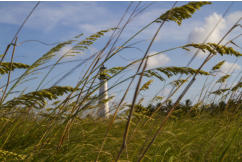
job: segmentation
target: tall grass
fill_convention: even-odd
[[[230,46],[237,36],[224,45],[220,44],[235,28],[239,27],[240,19],[227,31],[218,43],[206,43],[206,39],[201,44],[192,43],[164,50],[148,56],[148,54],[163,26],[173,21],[180,25],[202,7],[212,3],[208,2],[191,2],[178,8],[175,2],[170,10],[162,14],[140,29],[124,42],[119,41],[124,31],[136,16],[149,8],[149,6],[143,6],[139,3],[130,3],[117,25],[113,28],[99,31],[83,39],[81,34],[68,41],[62,42],[51,49],[31,65],[16,63],[13,60],[17,42],[16,38],[14,45],[6,47],[6,51],[1,58],[0,73],[7,76],[7,81],[1,85],[5,89],[1,95],[0,112],[0,160],[5,161],[121,161],[241,161],[241,109],[241,73],[235,77],[235,84],[222,88],[225,82],[231,74],[224,75],[217,80],[217,74],[225,60],[214,65],[210,71],[202,70],[212,58],[227,55],[239,58],[242,54]],[[101,95],[96,95],[103,83],[98,82],[99,74],[99,68],[105,64],[111,62],[113,57],[120,55],[123,50],[127,50],[135,44],[134,39],[153,24],[158,24],[157,30],[152,33],[150,42],[148,43],[142,58],[122,66],[106,69],[103,73],[108,81],[117,78],[129,70],[134,64],[138,64],[136,71],[119,80],[109,87],[108,92],[129,81],[127,86],[120,95],[120,100],[115,104],[111,105],[112,109],[110,118],[106,119],[83,116],[87,111],[96,110],[102,102],[106,102],[109,100],[100,101]],[[59,65],[65,63],[64,58],[69,55],[82,55],[99,39],[106,36],[107,32],[111,32],[109,38],[101,49],[66,73],[60,78],[63,80],[85,62],[86,66],[81,77],[73,87],[68,86],[58,86],[59,80],[51,87],[41,89],[53,70]],[[147,63],[150,58],[163,53],[180,49],[189,51],[193,48],[197,49],[194,56],[185,67],[170,66],[147,69]],[[141,93],[149,89],[153,80],[164,81],[168,79],[172,79],[173,90],[166,96],[153,95],[153,105],[143,106]],[[40,76],[40,83],[30,92],[20,91],[13,99],[9,98],[14,90],[28,77],[45,68],[50,68],[44,76]],[[191,103],[189,99],[182,105],[183,98],[197,80],[198,75],[208,77],[205,81],[197,102]],[[209,53],[197,70],[189,67],[199,51]],[[51,65],[45,65],[55,58],[58,53],[67,45],[72,47]],[[22,69],[26,70],[16,79],[11,79],[15,69]],[[133,93],[131,103],[127,103],[127,97],[129,92]],[[11,58],[11,62],[3,62],[8,53]],[[208,78],[214,78],[213,83],[209,86],[207,82]],[[213,30],[206,36],[207,40],[217,26],[219,21]],[[150,79],[143,84],[144,77]],[[13,50],[11,55],[7,52],[12,48]],[[219,89],[214,90],[215,85],[219,85]],[[205,102],[212,97],[211,102]],[[225,16],[230,6],[229,6],[224,15]]]

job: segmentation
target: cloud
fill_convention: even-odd
[[[235,24],[233,23],[235,23],[240,19],[242,15],[242,11],[237,11],[235,12],[234,12],[230,14],[227,16],[226,16],[225,20],[226,18],[226,23],[228,27],[233,27],[231,26]]]
[[[132,35],[147,24],[156,18],[161,14],[163,10],[157,9],[152,9],[150,10],[145,12],[139,15],[138,15],[130,21],[125,30],[125,31],[122,36],[126,38],[130,37]],[[100,30],[105,29],[116,26],[118,22],[121,17],[119,14],[116,20],[114,17],[110,17],[110,15],[113,15],[110,10],[105,13],[108,15],[102,16],[106,18],[101,20],[103,21],[89,21],[88,23],[84,23],[79,25],[80,29],[81,29],[87,32],[91,32],[94,33]],[[139,36],[139,38],[144,39],[151,39],[151,33],[154,33],[155,31],[155,26],[151,26],[151,27],[143,31]],[[159,37],[157,37],[157,40],[159,40]]]
[[[208,42],[218,43],[221,39],[225,33],[225,32],[229,30],[236,21],[241,17],[242,13],[241,11],[236,11],[223,18],[222,15],[218,14],[215,12],[207,17],[203,25],[199,27],[198,26],[193,29],[190,33],[188,37],[189,44],[190,43],[203,43],[207,37],[208,39],[205,41]],[[236,35],[235,31],[233,34],[233,32],[222,42],[226,42]],[[207,56],[208,53],[204,53],[206,54],[200,52],[198,56],[200,57],[204,57]],[[219,21],[221,21],[215,29],[214,28],[215,26]],[[193,53],[196,50],[192,50]],[[214,31],[212,32],[212,30],[214,29]],[[211,32],[213,33],[212,34],[209,33]],[[211,35],[208,37],[209,34]]]
[[[96,2],[41,2],[39,6],[30,18],[26,25],[26,27],[32,28],[46,32],[49,32],[54,30],[63,31],[63,28],[67,27],[69,31],[80,31],[84,33],[94,33],[100,30],[113,27],[117,24],[121,17],[120,11],[114,14],[115,9],[109,7],[105,7]],[[197,27],[201,24],[201,20],[187,20],[180,26],[173,22],[165,24],[157,37],[156,42],[161,41],[169,42],[174,41],[186,41],[187,36],[193,27],[196,26],[189,36],[190,41],[198,41],[203,39],[208,31],[212,29],[218,19],[222,16],[216,13],[215,13],[205,19],[204,25]],[[35,3],[25,2],[15,2],[13,3],[3,3],[0,7],[0,15],[5,15],[0,17],[0,23],[3,23],[19,25],[23,19],[27,16],[28,12],[31,10]],[[162,7],[154,7],[149,8],[132,20],[123,33],[122,38],[128,38],[151,21],[158,17],[168,9],[168,3]],[[236,20],[241,14],[241,10],[231,14],[225,18],[210,38],[211,41],[217,41],[221,37],[221,33],[224,28],[224,25]],[[157,29],[159,24],[154,24],[142,32],[138,37],[140,39],[150,40]]]
[[[45,32],[51,32],[55,30],[62,32],[65,27],[70,31],[76,31],[85,33],[89,34],[94,33],[101,30],[113,27],[117,24],[121,17],[121,13],[123,13],[124,9],[120,12],[115,12],[115,9],[109,7],[105,7],[96,2],[41,2],[25,26],[32,29],[39,30]],[[33,7],[35,3],[25,2],[16,2],[8,4],[4,2],[0,8],[0,14],[5,16],[0,16],[0,23],[5,23],[10,24],[19,25]],[[138,15],[130,22],[122,35],[122,38],[126,39],[135,33],[140,29],[150,22],[158,17],[168,9],[166,4],[162,8],[153,7],[149,8],[142,13]],[[191,23],[183,23],[184,27],[179,27],[174,23],[167,23],[157,36],[155,42],[162,41],[185,40],[190,28],[195,25]],[[150,40],[154,34],[157,29],[159,24],[155,23],[141,33],[136,37],[139,39],[146,40]],[[175,35],[172,37],[169,35]]]
[[[178,26],[177,24],[173,22],[165,23],[165,24],[160,31],[155,40],[155,42],[163,41],[167,42],[178,41],[186,41],[188,35],[191,28],[200,23],[199,21],[190,21],[191,22],[185,21],[182,26]],[[145,12],[134,18],[134,19],[128,26],[127,33],[126,31],[125,37],[129,37],[143,27],[149,23],[153,20],[154,20],[158,17],[163,13],[169,9],[165,8],[157,9],[155,8]],[[138,36],[139,39],[151,40],[157,29],[160,24],[158,23],[154,23],[146,29],[139,35]]]
[[[227,74],[231,75],[232,73],[236,71],[241,69],[240,65],[236,64],[238,63],[233,63],[225,61],[223,65],[222,65],[220,69],[221,71],[222,72],[218,72],[218,76],[223,76]],[[226,84],[228,84],[228,80],[224,80],[226,81],[223,83],[221,88],[225,88],[229,85]],[[232,84],[231,87],[233,87]]]
[[[206,18],[205,21],[204,25],[200,27],[195,27],[189,35],[189,42],[196,43],[202,43],[208,35],[213,29],[218,21],[220,21],[220,23],[215,29],[211,35],[210,35],[208,40],[207,41],[207,42],[211,42],[218,43],[222,36],[222,32],[225,28],[226,26],[226,22],[224,18],[222,18],[222,16],[216,13],[213,13],[213,14]]]
[[[163,66],[170,62],[170,58],[166,55],[164,54],[160,54],[155,56],[149,57],[147,65],[147,69],[146,67],[147,71],[149,69],[151,69]],[[137,69],[140,63],[140,61],[137,62],[131,66],[131,69]],[[148,55],[154,54],[158,52],[152,51],[154,52],[150,52]]]
[[[184,22],[182,26],[178,26],[175,22],[170,23],[166,23],[157,36],[155,40],[155,42],[163,41],[167,42],[176,41],[186,41],[187,35],[188,35],[191,28],[198,24],[200,24],[200,21],[195,20],[193,21],[189,20],[191,21]],[[138,31],[153,20],[154,20],[158,17],[163,13],[168,10],[167,6],[166,6],[162,8],[149,8],[149,9],[133,18],[127,26],[125,30],[122,35],[122,38],[126,39],[129,38]],[[114,27],[118,22],[121,17],[121,15],[117,15],[116,19],[112,16],[114,16],[112,12],[112,11],[107,9],[106,12],[107,15],[101,17],[105,17],[105,19],[101,18],[99,19],[103,21],[88,21],[88,23],[83,23],[79,24],[79,28],[84,31],[87,32],[91,32],[93,33],[98,31],[102,29],[106,29],[112,27]],[[140,40],[151,40],[157,29],[158,29],[159,23],[154,23],[139,34],[136,38]],[[93,17],[96,17],[96,13],[95,16]]]
[[[234,71],[242,69],[241,68],[238,64],[225,61],[221,68],[219,69],[224,73],[225,73],[229,74],[233,72]]]
[[[98,5],[94,2],[74,2],[70,3],[66,2],[41,2],[38,7],[30,18],[26,25],[28,27],[38,29],[43,29],[49,31],[57,27],[62,27],[66,26],[75,28],[79,28],[80,24],[84,24],[88,22],[100,22],[104,17],[108,19],[112,17],[111,16],[106,8]],[[0,15],[6,15],[0,17],[0,23],[4,23],[13,24],[19,25],[21,22],[32,8],[34,4],[30,3],[13,3],[13,4],[2,7],[0,11]]]
[[[166,87],[161,91],[160,95],[163,96],[168,96],[171,90],[171,87]]]
[[[166,55],[164,54],[160,54],[152,57],[149,57],[147,68],[148,69],[159,67],[163,66],[164,65],[165,65],[170,62],[170,58]],[[148,54],[150,55],[155,53],[157,52],[152,52],[150,53]]]
[[[217,75],[220,77],[228,74],[231,75],[232,73],[241,69],[240,65],[236,64],[238,63],[233,63],[226,61],[225,61],[223,65],[221,67],[219,72],[217,72]],[[226,86],[227,82],[226,80],[223,84],[223,86]]]

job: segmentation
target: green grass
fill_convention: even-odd
[[[240,161],[242,157],[241,140],[242,132],[240,127],[242,122],[241,113],[231,114],[225,112],[214,116],[204,114],[192,118],[187,116],[176,120],[170,120],[165,126],[163,130],[155,142],[145,156],[144,161],[226,161],[230,162],[235,161]],[[47,136],[41,145],[38,145],[41,138],[45,131],[48,130],[49,122],[32,119],[23,116],[15,118],[13,122],[1,121],[0,125],[1,131],[0,141],[1,149],[13,152],[19,154],[27,155],[26,161],[94,161],[105,133],[109,121],[94,120],[90,119],[76,120],[65,141],[61,149],[57,152],[57,146],[64,128],[64,124],[57,124],[55,128],[48,132]],[[152,134],[158,126],[160,120],[155,120],[142,127],[138,127],[132,138],[128,142],[128,146],[121,156],[121,160],[136,161],[146,136],[152,136]],[[125,122],[119,122],[114,125],[109,134],[99,159],[101,161],[110,161],[114,159],[121,145]],[[135,126],[137,122],[133,122],[131,129],[131,133]]]

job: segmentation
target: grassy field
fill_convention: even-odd
[[[242,157],[241,142],[242,131],[241,130],[242,117],[241,112],[234,114],[235,113],[224,112],[215,116],[205,113],[195,117],[185,116],[175,120],[169,120],[156,140],[145,156],[144,161],[225,161],[229,162],[234,161],[240,161]],[[10,119],[11,121],[0,121],[1,129],[0,144],[2,149],[22,155],[26,156],[25,161],[94,161],[99,150],[104,137],[105,131],[108,125],[108,120],[76,119],[67,137],[66,141],[61,149],[57,151],[58,143],[65,125],[56,122],[57,126],[42,139],[43,135],[49,128],[49,122],[39,119],[22,116]],[[128,141],[127,148],[119,160],[136,161],[143,144],[147,137],[151,137],[158,125],[160,120],[155,120],[144,126],[137,127],[136,124],[131,124],[132,131],[136,126],[135,132],[131,131],[131,139]],[[122,140],[122,136],[125,124],[125,120],[115,123],[108,136],[102,152],[99,159],[101,161],[112,161],[116,155],[120,147]],[[135,118],[134,122],[138,121],[143,122],[148,119],[141,119]],[[39,140],[42,140],[41,145]]]

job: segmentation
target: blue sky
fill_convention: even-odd
[[[53,43],[67,40],[78,34],[83,33],[87,36],[100,30],[110,28],[116,25],[130,2],[46,2],[42,1],[19,35],[19,43],[28,40],[39,40],[48,43]],[[205,6],[195,13],[191,19],[186,19],[180,27],[173,22],[168,22],[161,30],[155,42],[150,51],[152,53],[193,42],[201,42],[205,38],[207,33],[211,30],[221,17],[226,9],[232,2],[213,2],[213,4]],[[32,8],[37,2],[6,2],[0,1],[0,53],[4,52],[5,48],[12,38],[19,26]],[[144,12],[136,17],[127,27],[118,43],[119,46],[136,31],[144,26],[170,8],[174,2],[142,2],[142,5],[152,4]],[[106,65],[108,68],[116,66],[122,66],[127,64],[132,60],[137,59],[142,57],[147,46],[158,26],[154,24],[135,39],[133,42],[142,40],[143,41],[135,46],[141,50],[130,49],[120,53],[121,56],[116,56]],[[31,64],[49,50],[53,46],[47,46],[34,42],[28,42],[16,47],[15,62],[22,62],[27,64]],[[185,66],[192,55],[182,50],[177,50],[154,57],[149,60],[149,68],[161,66]],[[234,2],[229,11],[211,36],[208,42],[218,42],[225,33],[242,15],[242,2]],[[233,66],[236,76],[241,70],[242,63],[241,59],[237,60],[233,57],[223,57],[216,56],[208,65],[204,70],[208,70],[215,64],[224,59],[228,60],[222,69],[225,73]],[[42,88],[50,87],[54,83],[69,70],[80,62],[76,62],[71,64],[64,64],[53,71]],[[164,84],[169,83],[169,79],[166,83],[158,81],[154,82],[150,90],[142,94],[145,98],[149,99],[151,95],[157,93],[164,96],[169,91],[169,87],[163,88]],[[82,75],[87,64],[84,64],[67,78],[60,83],[62,85],[74,85]],[[199,77],[198,81],[191,89],[186,98],[194,99],[196,92],[201,89],[204,79]],[[108,37],[105,37],[95,43],[87,53],[90,54],[103,47],[104,43]],[[36,79],[18,87],[20,89],[28,88],[27,92],[38,85],[40,80]],[[199,66],[205,57],[201,53],[194,61],[191,66],[195,68]],[[241,33],[241,28],[237,28],[224,42]],[[117,96],[127,83],[110,92]],[[75,60],[86,58],[87,55],[64,59]],[[20,75],[22,71],[18,71],[11,77],[14,78]],[[176,6],[180,6],[188,2],[178,2]],[[234,42],[241,45],[241,37]],[[41,72],[42,76],[48,71],[43,70]],[[55,59],[61,56],[60,52]],[[134,71],[135,67],[127,73]]]

